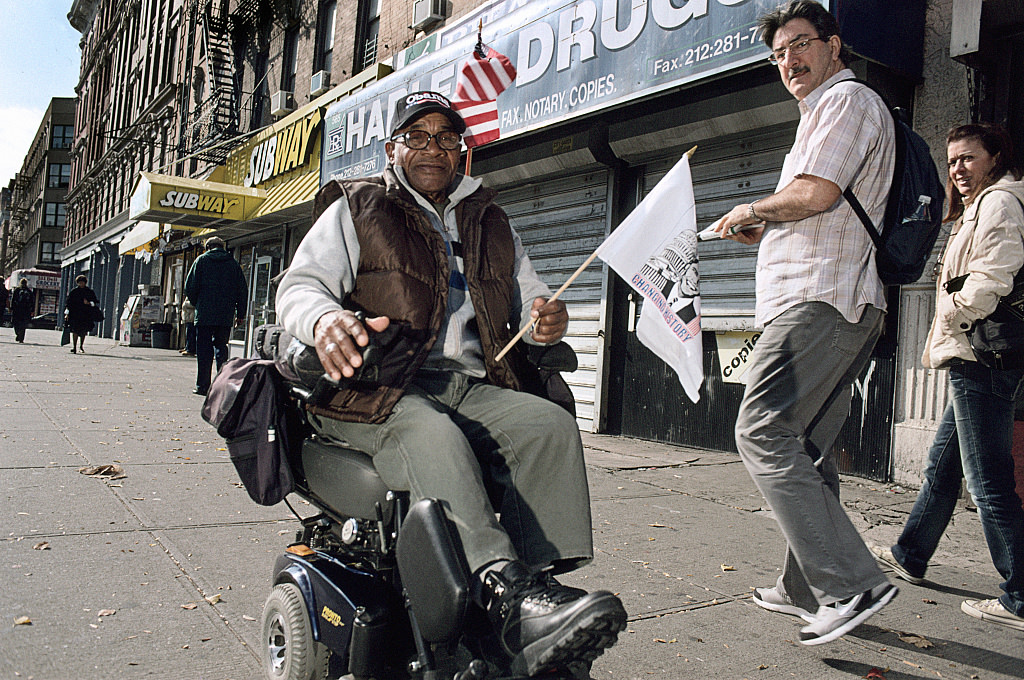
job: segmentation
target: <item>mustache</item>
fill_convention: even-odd
[[[810,71],[809,66],[804,65],[802,66],[797,66],[789,69],[789,78],[799,75],[803,73],[809,73]]]

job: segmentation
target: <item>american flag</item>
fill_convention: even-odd
[[[498,95],[508,87],[516,77],[516,71],[509,58],[490,47],[486,47],[486,53],[481,49],[482,45],[478,45],[471,57],[462,65],[457,79],[455,95],[452,101],[453,106],[465,119],[467,126],[464,137],[467,147],[472,148],[498,139],[500,135],[497,101]]]

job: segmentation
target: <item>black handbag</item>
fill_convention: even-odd
[[[1003,370],[1024,368],[1024,267],[1015,274],[1012,291],[1001,298],[995,310],[986,318],[975,321],[968,335],[972,350],[977,361],[983,365],[992,369]],[[948,295],[961,290],[968,275],[964,275],[949,280],[943,286]]]
[[[90,306],[90,312],[93,322],[102,322],[104,319],[104,313],[101,308],[94,304]]]

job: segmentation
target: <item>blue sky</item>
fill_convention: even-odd
[[[0,121],[0,184],[5,187],[20,169],[32,140],[52,97],[74,97],[80,65],[79,34],[68,22],[67,15],[74,0],[0,0]]]

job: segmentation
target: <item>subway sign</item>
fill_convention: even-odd
[[[254,143],[233,153],[225,164],[225,180],[249,188],[266,188],[276,180],[297,171],[307,170],[319,152],[318,145],[323,112],[317,107],[304,116],[289,122],[279,123],[257,136]]]
[[[776,7],[779,0],[534,0],[482,29],[485,43],[512,59],[518,78],[498,98],[500,131],[503,139],[623,104],[765,59],[769,52],[756,25],[759,16]],[[396,101],[412,91],[431,90],[452,97],[458,68],[471,54],[477,37],[469,35],[416,59],[384,79],[330,106],[325,117],[321,172],[321,185],[332,179],[379,173],[385,165],[384,148]]]

